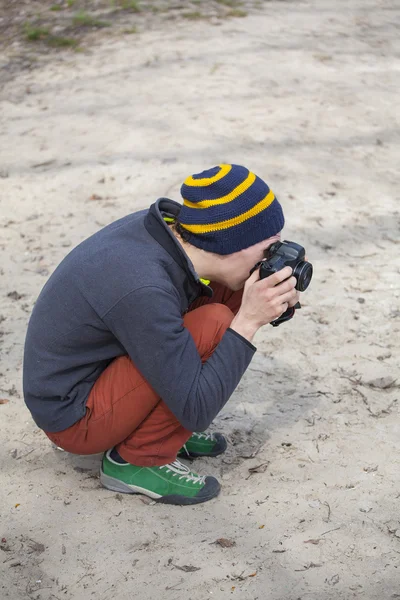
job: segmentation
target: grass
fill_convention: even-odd
[[[64,47],[71,47],[75,48],[79,45],[76,39],[59,36],[49,35],[45,40],[46,44],[52,47],[56,47],[60,48]]]
[[[134,12],[141,12],[141,9],[138,0],[110,0],[110,5],[112,8],[116,8],[116,7],[120,8],[124,10],[130,10]]]
[[[52,35],[48,27],[35,26],[30,23],[25,23],[24,28],[24,33],[27,40],[32,41],[41,41],[45,42],[48,46],[61,48],[62,47],[72,47],[77,48],[78,42],[74,39],[61,36]]]
[[[246,11],[241,9],[236,8],[229,11],[226,16],[229,17],[245,17],[249,14]]]
[[[30,41],[36,41],[44,39],[49,36],[49,28],[46,27],[34,26],[30,23],[24,23],[24,33],[26,38]]]
[[[226,6],[232,7],[236,7],[241,4],[241,1],[239,0],[215,0],[220,4],[222,4]]]
[[[73,37],[65,37],[61,30],[57,36],[52,33],[52,25],[43,20],[43,13],[23,25],[22,33],[26,40],[33,42],[37,41],[54,48],[71,48],[79,52],[78,39],[76,34],[79,28],[99,28],[110,27],[112,23],[101,19],[81,8],[81,3],[74,0],[52,0],[48,5],[49,10],[56,12],[64,11],[70,9],[70,20],[65,32],[67,36],[71,30]],[[168,4],[168,8],[162,7],[155,3],[150,3],[144,7],[143,0],[108,0],[108,4],[117,9],[139,13],[147,9],[154,12],[163,12],[172,8],[177,8],[175,4]],[[219,5],[224,8],[222,17],[244,17],[248,14],[243,5],[243,0],[215,0]],[[188,6],[184,12],[179,12],[179,16],[184,19],[193,21],[207,19],[208,15],[202,9],[204,0],[192,0],[192,11]],[[134,34],[138,33],[137,27],[127,21],[127,27],[121,31],[125,34]],[[184,8],[184,4],[178,8]],[[73,27],[77,29],[74,33]]]
[[[140,12],[141,9],[137,0],[121,0],[119,3],[122,8],[126,10],[130,10],[134,12]]]
[[[83,27],[87,26],[92,27],[106,27],[111,26],[109,22],[99,20],[84,11],[78,11],[73,18],[73,25],[79,27],[79,26]]]
[[[124,34],[134,34],[138,33],[138,29],[134,26],[133,27],[125,29],[123,31]]]
[[[182,17],[183,17],[190,20],[202,19],[203,17],[202,13],[198,11],[192,11],[194,12],[182,13]]]

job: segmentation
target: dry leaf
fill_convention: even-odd
[[[20,505],[20,503],[16,503],[18,504],[15,504],[15,508],[18,508]]]
[[[250,577],[255,577],[257,574],[257,572],[255,572],[249,575],[247,576]]]
[[[264,524],[260,526],[259,525],[259,529],[262,529],[266,526]]]
[[[316,545],[322,540],[318,539],[310,539],[305,541],[304,542],[304,543],[308,543]]]
[[[262,473],[266,471],[269,465],[269,461],[262,463],[253,467],[250,467],[248,470],[250,474],[258,473]]]
[[[187,572],[194,572],[200,570],[200,567],[196,567],[191,565],[183,565],[181,566],[174,564],[171,562],[172,566],[182,571]]]
[[[232,547],[236,545],[236,541],[225,538],[218,538],[215,543],[225,548]]]
[[[10,402],[9,401],[8,399],[0,399],[0,405],[6,404]]]
[[[92,194],[90,197],[90,200],[101,200],[102,198],[101,196],[96,194]]]

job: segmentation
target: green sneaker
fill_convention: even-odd
[[[113,491],[132,494],[136,493],[146,495],[158,502],[179,505],[189,505],[208,501],[217,496],[220,490],[220,483],[212,476],[200,476],[192,472],[178,460],[166,465],[153,467],[141,467],[127,463],[121,464],[110,458],[110,449],[103,457],[100,473],[100,480],[103,486]]]
[[[227,445],[226,437],[219,433],[193,433],[191,437],[181,449],[178,454],[179,459],[180,458],[192,459],[202,457],[215,457],[225,452]]]

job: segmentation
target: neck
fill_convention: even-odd
[[[183,248],[193,265],[194,269],[201,279],[216,281],[218,281],[218,275],[219,269],[218,269],[220,257],[216,254],[204,251],[183,240],[172,227],[172,231],[178,242]]]
[[[218,279],[217,275],[218,271],[216,268],[218,264],[217,256],[215,254],[204,251],[182,240],[178,240],[191,261],[195,270],[201,279],[217,281]]]

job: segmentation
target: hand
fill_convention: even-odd
[[[287,310],[289,306],[294,306],[297,301],[296,278],[292,276],[292,268],[286,267],[270,276],[260,280],[259,275],[259,270],[255,271],[246,282],[244,288],[242,302],[239,311],[231,324],[231,329],[233,329],[250,341],[253,337],[256,331],[262,326],[278,318]]]
[[[288,307],[294,307],[300,299],[300,292],[297,290],[295,290],[296,294],[294,299],[292,301],[288,302]]]

